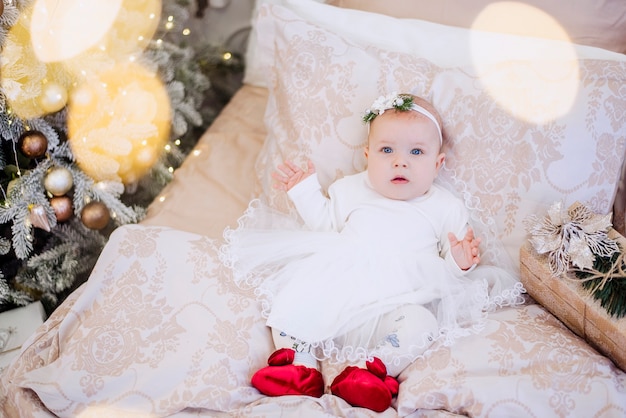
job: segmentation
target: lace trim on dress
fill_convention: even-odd
[[[480,200],[469,193],[465,187],[459,182],[462,198],[470,214],[471,223],[477,234],[483,238],[482,244],[483,251],[481,264],[467,276],[480,285],[473,286],[471,298],[480,298],[477,306],[483,306],[482,312],[473,314],[466,324],[439,329],[438,335],[430,335],[420,343],[412,346],[408,354],[399,355],[383,340],[377,343],[366,346],[355,344],[338,344],[336,339],[314,342],[308,341],[314,349],[313,353],[318,360],[328,360],[332,363],[337,362],[356,362],[364,360],[371,360],[374,355],[393,363],[411,362],[429,352],[436,341],[438,346],[450,346],[459,338],[478,333],[484,329],[488,313],[502,307],[526,304],[525,292],[515,269],[511,267],[510,258],[499,243],[495,222],[487,216],[480,206]],[[256,264],[247,262],[248,257],[230,250],[234,247],[241,248],[239,232],[251,229],[258,231],[290,230],[297,231],[307,230],[296,215],[284,213],[271,208],[260,200],[255,198],[249,205],[246,211],[238,220],[238,226],[234,229],[226,228],[223,234],[224,243],[219,250],[219,260],[233,272],[233,277],[237,285],[244,289],[254,289],[255,296],[261,304],[262,314],[265,319],[269,316],[274,295],[269,291],[259,287],[266,277],[272,276],[285,265],[284,259],[277,263]],[[457,195],[460,193],[442,184],[446,188]],[[454,174],[451,169],[448,173]]]

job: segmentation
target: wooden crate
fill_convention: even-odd
[[[626,372],[626,317],[618,319],[612,318],[589,293],[577,282],[564,278],[554,277],[549,268],[547,256],[537,254],[530,244],[526,243],[520,250],[521,281],[525,287],[529,295],[564,323],[565,325],[599,351],[611,359],[620,368]],[[618,239],[622,248],[626,248],[626,240],[620,235],[610,235]]]

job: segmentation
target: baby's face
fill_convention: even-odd
[[[438,130],[434,123],[425,116],[413,111],[403,112],[390,110],[377,117],[371,122],[368,143],[365,152],[368,163],[367,169],[370,182],[375,190],[385,197],[397,200],[410,200],[423,195],[429,190],[444,160],[445,155],[440,152],[440,143]]]

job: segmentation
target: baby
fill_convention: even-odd
[[[326,389],[317,360],[331,358],[350,363],[330,384],[331,393],[342,398],[352,405],[382,411],[389,407],[398,390],[397,375],[440,337],[450,342],[482,314],[487,291],[484,284],[470,280],[464,275],[480,262],[479,240],[468,225],[468,215],[463,203],[447,191],[433,183],[445,159],[441,118],[432,105],[424,99],[407,94],[394,94],[377,99],[363,118],[369,125],[368,143],[364,150],[367,161],[367,171],[338,179],[324,195],[311,161],[304,170],[287,160],[274,175],[276,187],[287,193],[305,224],[304,228],[277,230],[240,227],[228,236],[231,255],[235,275],[254,285],[262,301],[277,351],[271,356],[266,367],[256,372],[252,378],[252,385],[267,396],[301,394],[320,397]]]

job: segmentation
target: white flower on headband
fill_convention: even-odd
[[[408,95],[399,95],[395,92],[385,96],[381,96],[376,99],[370,107],[370,108],[366,110],[363,117],[363,121],[367,123],[372,121],[376,117],[383,114],[386,110],[395,109],[405,111],[410,110],[413,103],[413,98]]]

